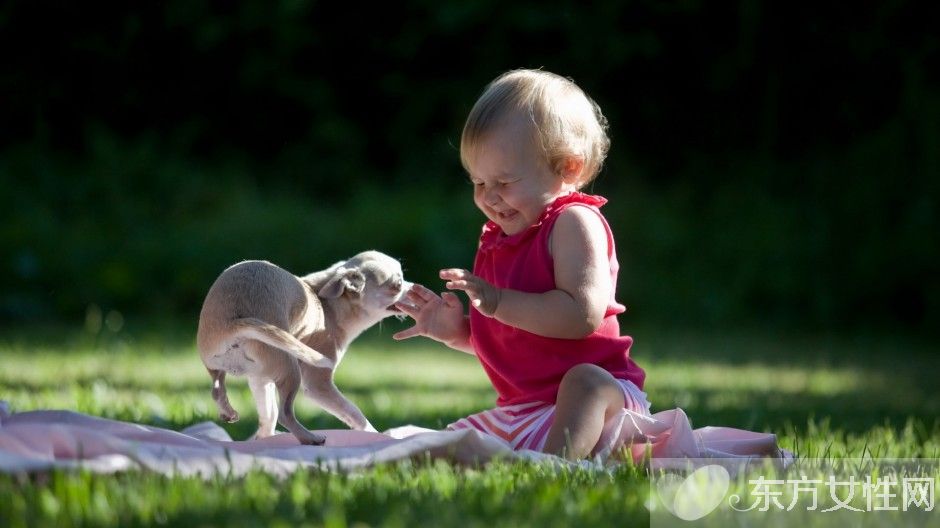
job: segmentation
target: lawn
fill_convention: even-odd
[[[410,461],[348,475],[302,471],[283,482],[259,472],[242,479],[221,477],[208,481],[135,472],[109,476],[72,471],[26,477],[0,474],[0,526],[224,526],[456,526],[648,526],[648,479],[642,470],[624,466],[610,472],[559,470],[519,463],[495,463],[484,467],[458,468],[442,462]],[[646,389],[656,411],[678,406],[685,409],[695,426],[722,425],[777,433],[781,445],[804,457],[940,458],[940,390],[935,382],[935,350],[931,343],[890,335],[830,336],[714,328],[707,331],[636,327],[630,332],[637,340],[632,354],[648,373]],[[56,408],[177,429],[217,417],[208,378],[194,349],[192,327],[170,323],[147,327],[138,322],[115,332],[90,333],[80,328],[6,328],[0,336],[0,395],[15,411]],[[398,323],[388,323],[357,340],[337,374],[337,385],[356,402],[379,430],[409,423],[437,429],[462,416],[493,405],[494,395],[475,359],[424,340],[392,341]],[[229,394],[243,420],[224,426],[236,440],[249,436],[256,425],[253,403],[244,380],[230,377]],[[299,399],[297,416],[310,428],[339,428],[343,425],[308,402]]]

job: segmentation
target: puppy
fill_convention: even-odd
[[[197,333],[197,348],[213,381],[212,396],[218,406],[221,420],[235,422],[240,418],[228,400],[224,381],[226,373],[246,376],[257,407],[260,422],[255,438],[272,436],[278,421],[304,445],[322,445],[326,437],[311,432],[299,423],[293,412],[293,400],[301,386],[306,395],[353,429],[376,431],[361,411],[335,388],[333,374],[351,341],[368,328],[386,317],[401,314],[394,306],[412,286],[404,280],[399,262],[377,251],[366,251],[322,271],[298,277],[267,261],[245,261],[227,268],[212,285],[202,306]]]

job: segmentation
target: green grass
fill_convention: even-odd
[[[462,469],[441,462],[411,461],[348,475],[301,471],[283,482],[259,472],[240,480],[222,476],[209,481],[133,472],[117,475],[64,472],[27,476],[0,475],[0,526],[217,526],[226,525],[289,526],[493,526],[648,525],[648,478],[638,469],[624,466],[609,474],[514,463]],[[805,336],[715,328],[707,332],[642,327],[631,332],[637,339],[633,354],[648,373],[646,389],[656,411],[681,405],[696,425],[723,425],[778,433],[780,444],[805,457],[940,458],[940,391],[934,382],[934,353],[931,344],[896,336]],[[178,429],[217,417],[208,378],[193,347],[191,329],[173,324],[92,334],[80,329],[56,328],[5,329],[0,340],[0,399],[8,400],[15,411],[57,408]],[[391,341],[398,323],[388,323],[357,341],[337,373],[337,382],[380,430],[408,423],[437,428],[493,404],[494,394],[475,359],[424,340]],[[243,420],[224,426],[236,440],[250,436],[257,422],[245,380],[229,378],[230,397]],[[340,422],[302,399],[296,405],[300,420],[311,428],[341,428]]]

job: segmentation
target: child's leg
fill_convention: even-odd
[[[556,401],[555,417],[544,446],[544,452],[576,459],[588,456],[600,438],[606,421],[620,411],[625,405],[623,391],[619,383],[610,373],[595,365],[589,364],[580,364],[570,369],[562,379]]]

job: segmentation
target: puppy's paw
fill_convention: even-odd
[[[237,422],[240,418],[238,412],[233,409],[228,411],[220,411],[220,419],[225,422],[230,423]]]
[[[295,435],[300,443],[304,445],[311,445],[320,446],[325,444],[326,438],[324,435],[310,432],[305,433],[307,434],[299,435]]]

